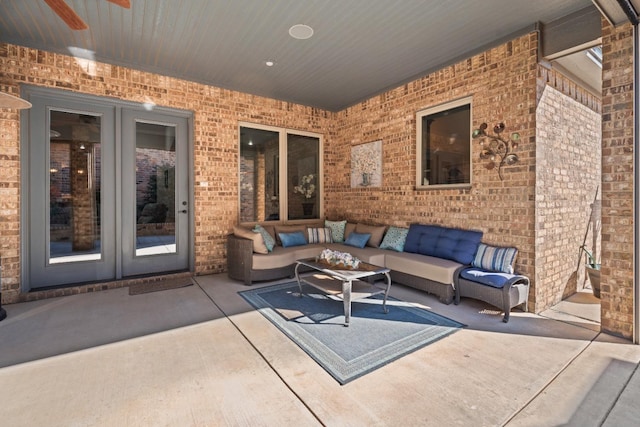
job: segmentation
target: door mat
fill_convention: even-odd
[[[178,278],[174,278],[151,282],[133,284],[129,286],[129,295],[136,295],[165,290],[181,288],[193,285],[193,283],[190,277],[182,277]]]

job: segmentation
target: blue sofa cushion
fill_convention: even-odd
[[[460,276],[465,279],[496,288],[503,288],[507,282],[516,275],[500,272],[488,271],[472,267],[463,270],[460,272]]]
[[[299,246],[306,245],[307,241],[304,235],[301,231],[298,231],[290,233],[278,233],[279,237],[282,242],[282,246],[286,248],[287,247]]]
[[[483,235],[480,231],[456,229],[452,228],[445,228],[443,232],[440,236],[437,243],[436,256],[442,258],[449,259],[464,264],[471,264],[475,256]]]
[[[468,265],[472,263],[483,235],[481,231],[467,230],[430,225],[411,224],[405,243],[404,251],[437,257],[454,261]]]
[[[353,246],[359,248],[364,248],[372,235],[369,233],[358,233],[354,231],[349,234],[344,242],[345,245]]]
[[[404,251],[412,253],[421,253],[427,255],[426,251],[433,245],[429,242],[435,242],[442,230],[442,227],[434,225],[415,224],[411,224],[405,240]],[[420,252],[421,240],[423,240],[422,245],[422,252]]]

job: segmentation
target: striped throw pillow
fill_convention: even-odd
[[[333,243],[332,236],[332,230],[328,227],[323,228],[308,228],[307,231],[308,242],[311,244],[316,243]]]
[[[510,274],[514,274],[513,264],[517,255],[517,248],[511,247],[496,247],[480,243],[478,250],[472,264],[473,267],[480,268],[485,270],[501,272]]]

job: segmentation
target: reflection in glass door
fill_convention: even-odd
[[[176,154],[175,150],[176,134],[175,126],[170,126],[159,124],[136,122],[136,129],[136,173],[136,256],[176,252],[175,219],[176,209],[175,192]]]
[[[92,115],[73,113],[62,111],[51,111],[50,116],[49,145],[49,255],[49,263],[53,264],[78,261],[99,260],[101,256],[100,208],[101,204],[100,179],[101,149],[101,117]]]
[[[121,207],[122,231],[121,235],[122,249],[122,275],[129,276],[159,272],[188,270],[189,264],[189,201],[188,120],[184,117],[164,114],[154,111],[123,109],[122,120],[123,141],[122,148],[122,182]]]
[[[116,260],[115,218],[112,208],[115,204],[115,136],[115,107],[95,100],[89,101],[73,96],[65,96],[56,91],[35,88],[30,90],[32,107],[28,113],[28,142],[23,145],[25,163],[24,168],[28,177],[25,185],[27,226],[24,233],[24,246],[29,253],[26,257],[24,275],[27,288],[40,288],[84,282],[115,279],[117,273]]]

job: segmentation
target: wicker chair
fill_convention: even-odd
[[[468,266],[459,269],[454,276],[455,291],[455,304],[458,305],[461,297],[466,297],[480,300],[502,309],[504,312],[503,322],[507,323],[509,319],[510,310],[515,307],[524,304],[523,310],[528,312],[528,298],[530,283],[529,278],[523,275],[492,272]],[[477,274],[479,279],[485,282],[490,282],[493,284],[487,284],[471,279],[473,273]]]

